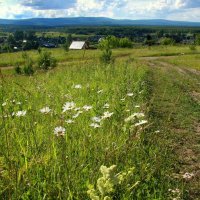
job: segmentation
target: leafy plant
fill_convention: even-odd
[[[57,60],[52,56],[50,52],[44,51],[40,53],[38,61],[38,67],[41,69],[46,70],[56,67],[57,63]]]

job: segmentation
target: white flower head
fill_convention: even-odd
[[[194,173],[190,173],[186,172],[183,176],[183,177],[185,180],[189,180],[193,178],[194,177]]]
[[[114,113],[113,112],[111,113],[107,111],[106,113],[105,111],[102,117],[102,119],[110,118]]]
[[[79,117],[80,113],[79,112],[77,113],[71,117],[74,119],[75,119]]]
[[[21,117],[26,115],[27,111],[23,110],[24,111],[18,111],[16,114],[17,117]]]
[[[73,87],[76,89],[81,89],[82,87],[82,85],[78,84]]]
[[[127,118],[126,117],[125,122],[130,122],[136,119],[137,118],[141,118],[145,117],[145,114],[143,113],[135,113],[133,114]]]
[[[131,93],[128,93],[127,96],[129,97],[131,97],[135,94]]]
[[[63,113],[67,111],[72,110],[76,107],[76,104],[73,102],[66,102],[64,106],[63,107]]]
[[[69,119],[69,120],[64,121],[68,124],[70,124],[74,123],[74,120]]]
[[[136,105],[135,108],[140,108],[140,105]]]
[[[3,107],[7,105],[7,102],[5,102],[3,103],[2,104]]]
[[[46,114],[50,113],[51,111],[52,110],[48,107],[43,107],[45,108],[40,109],[40,112]]]
[[[108,109],[110,106],[107,102],[103,107],[104,109]]]
[[[102,119],[99,117],[93,117],[92,120],[94,122],[100,123]]]
[[[140,120],[139,122],[135,124],[135,127],[140,126],[141,126],[148,123],[148,121],[146,120]]]
[[[93,127],[94,129],[99,128],[102,126],[96,123],[92,123],[91,125],[90,123],[90,127]]]
[[[97,90],[97,94],[99,94],[103,93],[103,90],[99,90],[98,92]]]
[[[92,109],[94,107],[86,105],[82,107],[84,108],[83,109],[86,111],[88,111]]]
[[[54,134],[58,137],[59,136],[64,136],[66,131],[66,129],[64,127],[60,126],[58,128],[57,126],[54,130]]]

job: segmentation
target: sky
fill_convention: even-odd
[[[5,19],[18,19],[31,18],[46,17],[50,18],[61,17],[89,17],[108,17],[118,19],[162,19],[184,21],[189,21],[200,22],[200,0],[0,0],[0,18]]]

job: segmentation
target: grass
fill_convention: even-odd
[[[136,58],[140,56],[153,56],[159,54],[184,52],[190,54],[189,47],[154,47],[153,48],[129,49],[119,49],[114,51],[116,62],[112,65],[105,65],[98,63],[99,51],[86,51],[85,58],[77,50],[66,53],[60,49],[50,50],[60,63],[57,68],[47,72],[39,72],[30,77],[24,76],[7,76],[1,75],[0,98],[0,195],[3,199],[89,199],[87,191],[90,184],[94,185],[101,175],[99,170],[102,165],[108,166],[117,165],[117,173],[124,172],[135,166],[134,172],[125,187],[117,186],[115,192],[106,194],[114,199],[163,200],[175,198],[180,199],[192,199],[192,194],[187,192],[187,189],[199,192],[195,181],[189,185],[181,178],[183,172],[187,172],[188,168],[183,168],[177,158],[179,154],[176,150],[181,145],[176,145],[183,137],[188,139],[190,143],[184,142],[185,146],[194,144],[198,139],[191,139],[190,135],[193,130],[194,122],[198,123],[199,105],[191,97],[191,91],[199,91],[197,85],[199,79],[189,74],[184,76],[178,71],[171,67],[163,67],[158,64],[153,68],[148,67],[141,61]],[[21,59],[21,53],[3,55],[11,56],[3,61],[8,64],[15,59]],[[66,102],[73,102],[77,105],[72,109],[63,113],[63,107]],[[127,122],[125,120],[133,114],[138,113],[144,113],[144,117]],[[55,128],[60,126],[66,129],[63,137],[54,135]],[[95,122],[91,118],[104,116],[107,110],[109,115],[106,119]],[[45,114],[39,111],[46,106],[52,110]],[[31,51],[30,54],[35,63],[37,57],[37,52]],[[134,126],[139,120],[148,120],[144,125]],[[93,106],[89,111],[84,110],[83,105]],[[25,116],[19,116],[18,111],[26,111]],[[173,194],[169,189],[178,189],[178,192]],[[92,122],[97,124],[98,128],[91,126]],[[139,182],[138,186],[132,187],[135,182]],[[75,123],[69,123],[70,118]],[[174,178],[175,174],[180,178]]]

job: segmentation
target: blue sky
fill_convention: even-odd
[[[200,21],[200,0],[0,0],[0,18],[15,19],[25,18],[46,17],[70,17],[85,16],[104,17],[108,17],[122,19],[161,19],[189,21]]]

